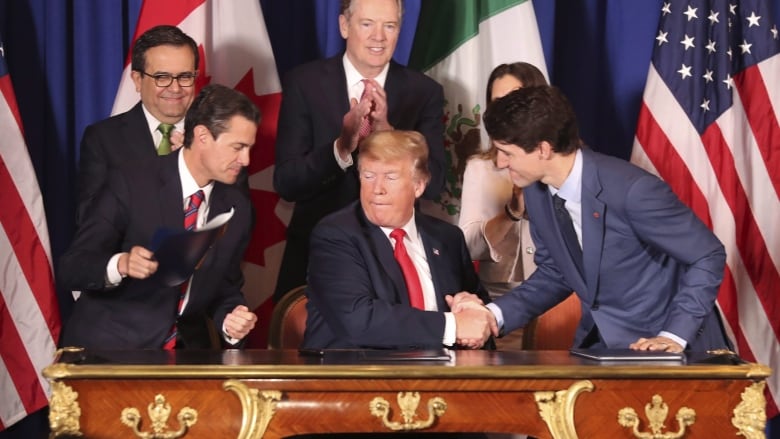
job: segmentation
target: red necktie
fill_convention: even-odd
[[[363,140],[366,137],[371,133],[372,125],[370,118],[370,116],[365,116],[361,121],[359,129],[359,141]],[[369,90],[369,84],[368,80],[364,79],[362,81],[364,84],[364,89],[360,99],[361,102],[364,99],[368,98]],[[372,108],[373,110],[373,103]]]
[[[184,210],[184,228],[189,231],[194,230],[197,224],[198,210],[205,197],[203,190],[199,190],[190,196],[188,207]],[[169,350],[175,349],[177,332],[176,324],[174,323],[170,333],[166,339],[163,346],[164,349]],[[185,281],[180,287],[180,296],[177,311],[177,319],[181,314],[188,286],[189,281]]]
[[[425,307],[422,288],[417,271],[407,251],[403,241],[407,233],[402,229],[394,229],[389,236],[395,240],[394,256],[401,268],[407,287],[410,303],[412,307],[424,310]]]

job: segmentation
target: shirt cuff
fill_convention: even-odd
[[[231,345],[235,345],[241,341],[240,339],[233,338],[228,335],[225,325],[223,320],[222,331],[222,336],[225,341],[229,344]]]
[[[494,303],[490,303],[486,305],[486,306],[493,314],[496,319],[500,334],[503,334],[504,320],[502,311],[499,306]]]
[[[453,312],[444,312],[445,320],[445,329],[442,344],[446,346],[451,346],[455,345],[456,341],[456,322]]]
[[[342,170],[345,170],[354,164],[351,153],[349,156],[347,161],[343,160],[340,155],[338,149],[337,145],[338,139],[333,142],[334,154],[335,158],[338,164]]]
[[[660,331],[657,336],[662,336],[670,339],[681,345],[684,350],[687,346],[687,342],[683,339],[676,335],[666,331]]]
[[[121,275],[118,268],[118,261],[122,253],[117,253],[110,258],[107,265],[106,270],[106,287],[113,287],[119,285],[122,281],[125,276]]]

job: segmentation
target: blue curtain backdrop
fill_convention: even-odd
[[[142,0],[0,0],[0,33],[24,125],[26,138],[45,203],[55,264],[72,237],[78,148],[84,126],[109,115],[141,5]],[[559,0],[535,0],[534,5],[552,83],[562,88],[572,101],[578,116],[583,137],[594,149],[623,158],[629,158],[640,103],[663,0],[630,1],[584,0],[575,2]],[[344,48],[337,25],[338,0],[260,0],[280,76],[302,62],[339,53]],[[407,0],[405,20],[395,59],[405,64],[410,53],[420,2],[442,0]],[[1,437],[44,437],[45,417],[32,417],[6,432]],[[71,306],[68,292],[60,292],[62,317],[67,319]],[[780,0],[771,0],[775,23],[780,22]],[[273,145],[258,145],[269,149]]]

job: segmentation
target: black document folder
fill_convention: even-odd
[[[153,237],[151,249],[159,265],[152,278],[164,286],[173,286],[180,285],[192,275],[207,252],[225,231],[229,220],[233,217],[234,208],[229,211],[218,215],[198,229],[191,231],[174,231],[167,229],[158,229]]]

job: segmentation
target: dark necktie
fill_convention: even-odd
[[[403,229],[394,229],[389,236],[395,240],[394,255],[401,268],[407,288],[410,302],[412,307],[424,310],[425,307],[422,288],[417,271],[407,251],[403,241],[406,234]]]
[[[575,262],[580,274],[583,274],[583,258],[582,249],[579,243],[570,214],[565,207],[566,200],[561,198],[557,194],[552,196],[557,221],[563,235],[564,240],[571,256]]]
[[[189,199],[188,205],[184,212],[184,228],[189,231],[194,230],[197,224],[198,210],[204,200],[205,196],[203,190],[199,190],[191,195]],[[175,349],[176,344],[177,328],[175,322],[170,333],[166,339],[163,348],[169,350]],[[180,287],[180,295],[177,310],[177,317],[181,315],[182,309],[189,282],[187,279]]]
[[[171,147],[170,136],[174,126],[173,124],[161,123],[158,127],[158,131],[162,132],[162,138],[158,146],[157,151],[158,155],[168,155],[171,151]]]
[[[371,133],[372,123],[369,116],[365,116],[361,121],[359,129],[359,141],[363,140],[366,137]],[[361,94],[360,101],[367,98],[369,93],[369,84],[368,80],[363,79],[364,87],[363,93]],[[373,110],[373,104],[372,107]]]

